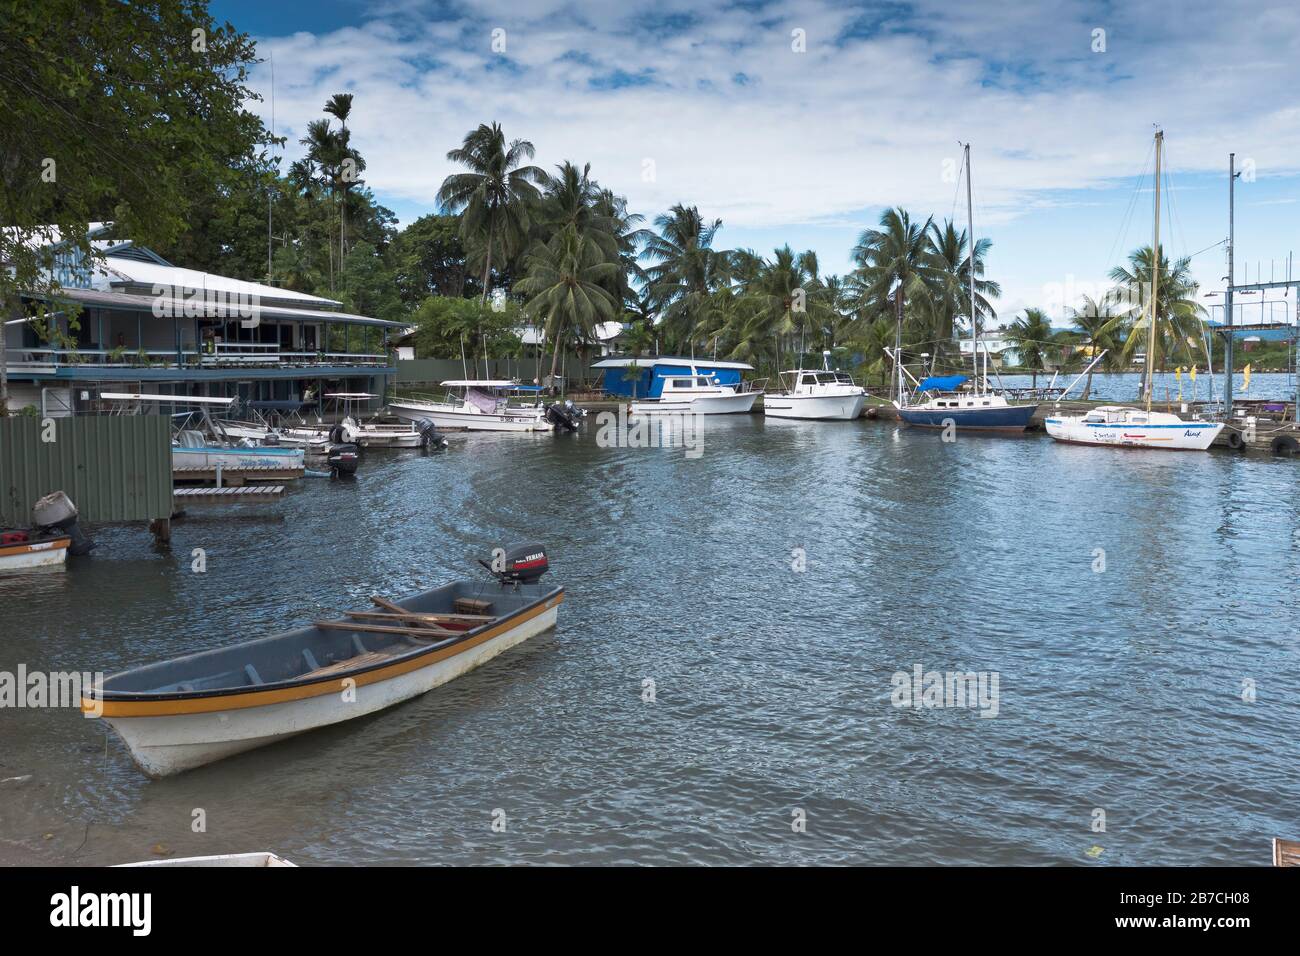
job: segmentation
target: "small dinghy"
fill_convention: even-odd
[[[115,865],[119,867],[209,867],[258,868],[287,867],[296,868],[296,864],[271,852],[253,852],[144,861]]]
[[[555,624],[564,589],[539,583],[550,565],[543,545],[530,543],[497,551],[488,569],[496,582],[461,580],[396,601],[373,597],[374,607],[284,633],[136,668],[109,677],[83,697],[82,709],[88,716],[104,718],[125,742],[137,764],[150,776],[161,777],[191,769],[307,731],[372,713],[424,693],[468,671]]]

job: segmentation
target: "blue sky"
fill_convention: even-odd
[[[275,125],[294,159],[297,139],[331,93],[354,92],[353,141],[368,159],[367,182],[404,223],[434,208],[433,195],[451,168],[444,155],[477,123],[494,120],[536,145],[538,165],[590,161],[593,174],[650,219],[678,201],[724,221],[718,243],[768,253],[781,244],[816,250],[825,273],[849,271],[851,246],[888,205],[965,223],[964,194],[950,176],[964,141],[972,142],[977,234],[993,239],[989,274],[1005,287],[998,312],[1007,319],[1027,305],[1045,306],[1057,319],[1079,294],[1103,291],[1108,270],[1151,234],[1150,151],[1154,123],[1166,129],[1168,187],[1163,241],[1168,254],[1190,254],[1204,292],[1220,289],[1226,268],[1221,242],[1227,234],[1227,154],[1233,150],[1250,171],[1238,184],[1237,261],[1281,278],[1289,250],[1300,250],[1300,4],[1230,4],[1194,0],[1123,4],[1045,0],[1028,4],[957,4],[942,0],[881,4],[744,2],[715,4],[662,0],[648,6],[574,0],[468,0],[464,2],[215,0],[211,11],[253,35],[275,64]],[[255,108],[270,121],[270,68],[264,63],[251,82],[265,97]]]

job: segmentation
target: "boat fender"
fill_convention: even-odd
[[[1230,430],[1228,434],[1227,443],[1229,447],[1234,450],[1242,450],[1245,446],[1245,442],[1240,432],[1235,430]]]
[[[1297,442],[1296,438],[1289,435],[1275,437],[1271,443],[1271,450],[1274,455],[1293,456],[1300,453],[1300,442]]]

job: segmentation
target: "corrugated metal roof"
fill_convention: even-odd
[[[79,288],[64,288],[58,297],[91,306],[148,312],[153,315],[154,303],[159,301],[179,315],[183,316],[186,304],[184,299]],[[404,328],[406,324],[337,311],[296,308],[259,303],[260,317],[293,321],[312,322],[333,322],[391,328]],[[232,320],[238,316],[231,315]]]

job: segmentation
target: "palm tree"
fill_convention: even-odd
[[[613,279],[619,266],[605,259],[593,238],[583,236],[570,224],[557,232],[548,243],[536,245],[527,258],[525,278],[516,283],[516,290],[529,297],[525,305],[526,312],[544,319],[547,335],[554,344],[550,381],[554,383],[561,343],[566,333],[573,333],[584,339],[592,338],[599,323],[610,320],[617,313],[617,303],[606,287]]]
[[[674,338],[679,346],[686,340],[693,349],[695,329],[705,316],[711,294],[729,280],[730,260],[726,252],[712,248],[713,241],[722,224],[720,218],[706,224],[696,207],[677,204],[655,219],[656,234],[651,234],[645,242],[644,255],[657,262],[645,270],[650,303],[659,313],[665,334]]]
[[[482,302],[486,302],[489,292],[491,268],[494,252],[500,252],[504,262],[528,233],[530,208],[538,199],[537,185],[545,181],[545,174],[536,166],[519,164],[535,155],[532,143],[516,139],[507,144],[499,123],[483,124],[465,136],[462,146],[448,152],[447,158],[467,167],[469,171],[448,176],[439,190],[437,201],[448,210],[461,216],[461,236],[468,243],[472,240],[482,245],[484,266]]]
[[[1045,369],[1045,361],[1052,351],[1053,330],[1047,317],[1042,310],[1035,308],[1027,308],[1023,317],[1014,320],[1009,327],[1006,338],[1018,353],[1020,367],[1029,369],[1033,375],[1032,386],[1036,390],[1037,373]]]
[[[823,333],[826,326],[832,321],[833,311],[827,303],[825,291],[817,274],[818,266],[815,255],[810,252],[796,254],[788,245],[775,250],[773,260],[761,262],[756,274],[741,287],[747,308],[742,314],[745,342],[772,341],[776,347],[775,358],[780,364],[780,343],[784,340],[793,346],[792,337],[796,332],[805,333],[811,327]]]
[[[1198,284],[1191,278],[1188,257],[1175,260],[1172,265],[1162,251],[1160,261],[1156,308],[1155,353],[1152,357],[1152,367],[1163,370],[1171,358],[1192,361],[1203,338],[1205,310],[1197,301]],[[1128,267],[1116,266],[1109,275],[1118,286],[1107,299],[1119,314],[1113,321],[1117,327],[1122,317],[1134,318],[1123,346],[1124,357],[1129,358],[1140,348],[1145,349],[1148,336],[1150,311],[1149,296],[1153,274],[1154,255],[1149,245],[1130,253]],[[1151,386],[1144,382],[1144,391]]]
[[[901,209],[888,209],[881,217],[879,229],[863,231],[853,250],[853,257],[858,264],[854,277],[861,306],[872,316],[883,314],[888,303],[892,300],[895,316],[895,348],[901,350],[903,324],[908,298],[931,296],[940,283],[941,268],[931,246],[929,235],[933,220],[929,218],[922,224],[914,223],[907,212]]]
[[[939,309],[940,322],[935,334],[940,348],[952,342],[956,329],[958,317],[964,317],[969,323],[971,266],[966,230],[958,231],[951,220],[946,220],[942,228],[936,223],[931,223],[930,240],[938,268],[940,300]],[[976,335],[988,321],[996,320],[997,314],[990,301],[999,297],[1001,292],[999,284],[984,278],[986,257],[992,241],[983,237],[975,243],[975,306],[979,320]]]
[[[359,155],[349,155],[356,152],[349,148],[350,135],[345,125],[352,109],[353,93],[339,93],[333,95],[324,107],[324,111],[340,120],[341,130],[338,136],[339,147],[347,153],[342,159],[352,158],[354,165],[353,172],[359,172],[362,167]],[[353,176],[340,168],[340,187],[342,191],[342,202],[340,208],[340,263],[346,254],[346,205],[348,190],[355,180]]]
[[[1089,365],[1099,350],[1106,349],[1107,355],[1102,364],[1112,370],[1119,364],[1118,355],[1115,316],[1106,300],[1099,303],[1089,296],[1084,294],[1081,306],[1070,310],[1070,315],[1086,349]],[[1086,402],[1090,395],[1093,371],[1089,370],[1081,398]]]

